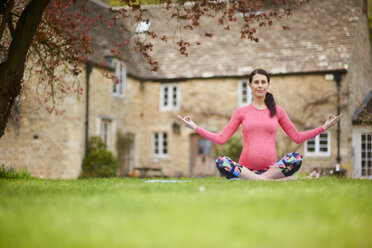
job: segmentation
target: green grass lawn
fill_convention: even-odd
[[[297,181],[237,181],[229,182],[220,178],[192,179],[182,183],[146,183],[144,179],[113,179],[80,180],[4,179],[0,179],[0,247],[178,247],[372,247],[372,181],[362,180],[321,179],[317,180],[301,179]]]

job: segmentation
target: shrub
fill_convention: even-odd
[[[0,178],[13,179],[23,179],[30,178],[32,177],[29,171],[25,170],[26,169],[17,170],[13,168],[6,168],[5,165],[2,165],[0,169]]]
[[[238,162],[243,148],[243,144],[241,135],[235,134],[221,147],[217,149],[216,154],[219,156],[225,156],[229,157],[233,160],[237,162]]]
[[[83,159],[82,168],[82,178],[101,177],[113,177],[117,175],[118,164],[116,159],[113,155],[111,151],[107,150],[106,145],[99,136],[92,136],[89,141],[89,151],[88,156]]]

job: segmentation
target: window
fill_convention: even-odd
[[[330,156],[330,133],[328,132],[324,132],[313,138],[305,142],[305,156],[316,157],[326,157]]]
[[[166,111],[169,110],[175,110],[179,108],[179,104],[180,98],[179,88],[177,84],[165,84],[161,86],[160,98],[161,96],[160,105],[160,110]]]
[[[247,105],[251,103],[253,99],[253,94],[250,87],[249,88],[248,81],[246,80],[244,81],[239,81],[239,106],[243,106]]]
[[[248,17],[253,14],[253,15],[257,16],[262,14],[262,10],[260,9],[255,10],[246,12],[240,13],[237,14],[238,17]]]
[[[198,154],[201,155],[210,155],[211,153],[212,142],[210,140],[204,139],[199,139],[198,142]]]
[[[153,156],[156,157],[167,157],[168,155],[168,146],[167,133],[157,132],[158,133],[153,133],[153,137],[152,141],[153,147]]]
[[[151,22],[150,21],[146,22],[147,21],[140,21],[142,22],[138,23],[136,30],[136,33],[143,33],[148,31],[151,25]]]
[[[100,135],[100,136],[104,143],[106,144],[106,148],[109,149],[110,149],[110,144],[111,138],[110,140],[111,130],[111,122],[110,120],[102,119],[101,118]]]
[[[368,177],[372,176],[372,133],[362,133],[361,136],[361,176],[364,177]]]
[[[118,83],[113,83],[113,96],[123,98],[125,97],[126,89],[126,66],[124,62],[123,61],[115,60],[114,61],[115,71],[115,75],[118,79]]]
[[[367,126],[353,126],[352,135],[353,160],[352,177],[355,178],[367,178],[372,179],[372,130],[370,126],[366,125]]]

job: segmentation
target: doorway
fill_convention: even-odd
[[[217,172],[215,165],[215,144],[209,140],[202,137],[198,134],[193,134],[190,136],[191,142],[190,176],[195,177],[216,176]]]
[[[122,176],[127,176],[129,172],[133,172],[134,166],[134,145],[135,135],[131,133],[127,133],[125,134],[120,134],[118,135],[117,146],[118,155],[119,171],[119,175]]]
[[[352,177],[357,178],[367,178],[372,179],[372,132],[370,128],[355,128],[353,131],[353,139],[354,161]]]

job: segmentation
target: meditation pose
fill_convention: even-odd
[[[302,163],[303,158],[301,154],[297,153],[289,153],[277,162],[276,160],[275,141],[278,125],[279,124],[287,135],[295,142],[299,144],[318,135],[336,124],[343,115],[336,116],[330,115],[323,125],[311,130],[303,132],[299,132],[289,119],[285,110],[281,107],[276,105],[272,94],[267,91],[270,85],[270,78],[268,73],[262,69],[256,69],[249,75],[249,85],[253,92],[254,98],[251,104],[239,108],[233,113],[232,117],[221,133],[214,133],[206,130],[196,125],[189,116],[178,116],[184,123],[186,127],[190,128],[202,136],[220,145],[229,140],[236,131],[240,125],[242,125],[243,139],[243,149],[238,163],[225,156],[217,158],[216,165],[221,175],[231,180],[236,179],[266,180],[271,179],[290,179],[293,174],[298,171]]]

